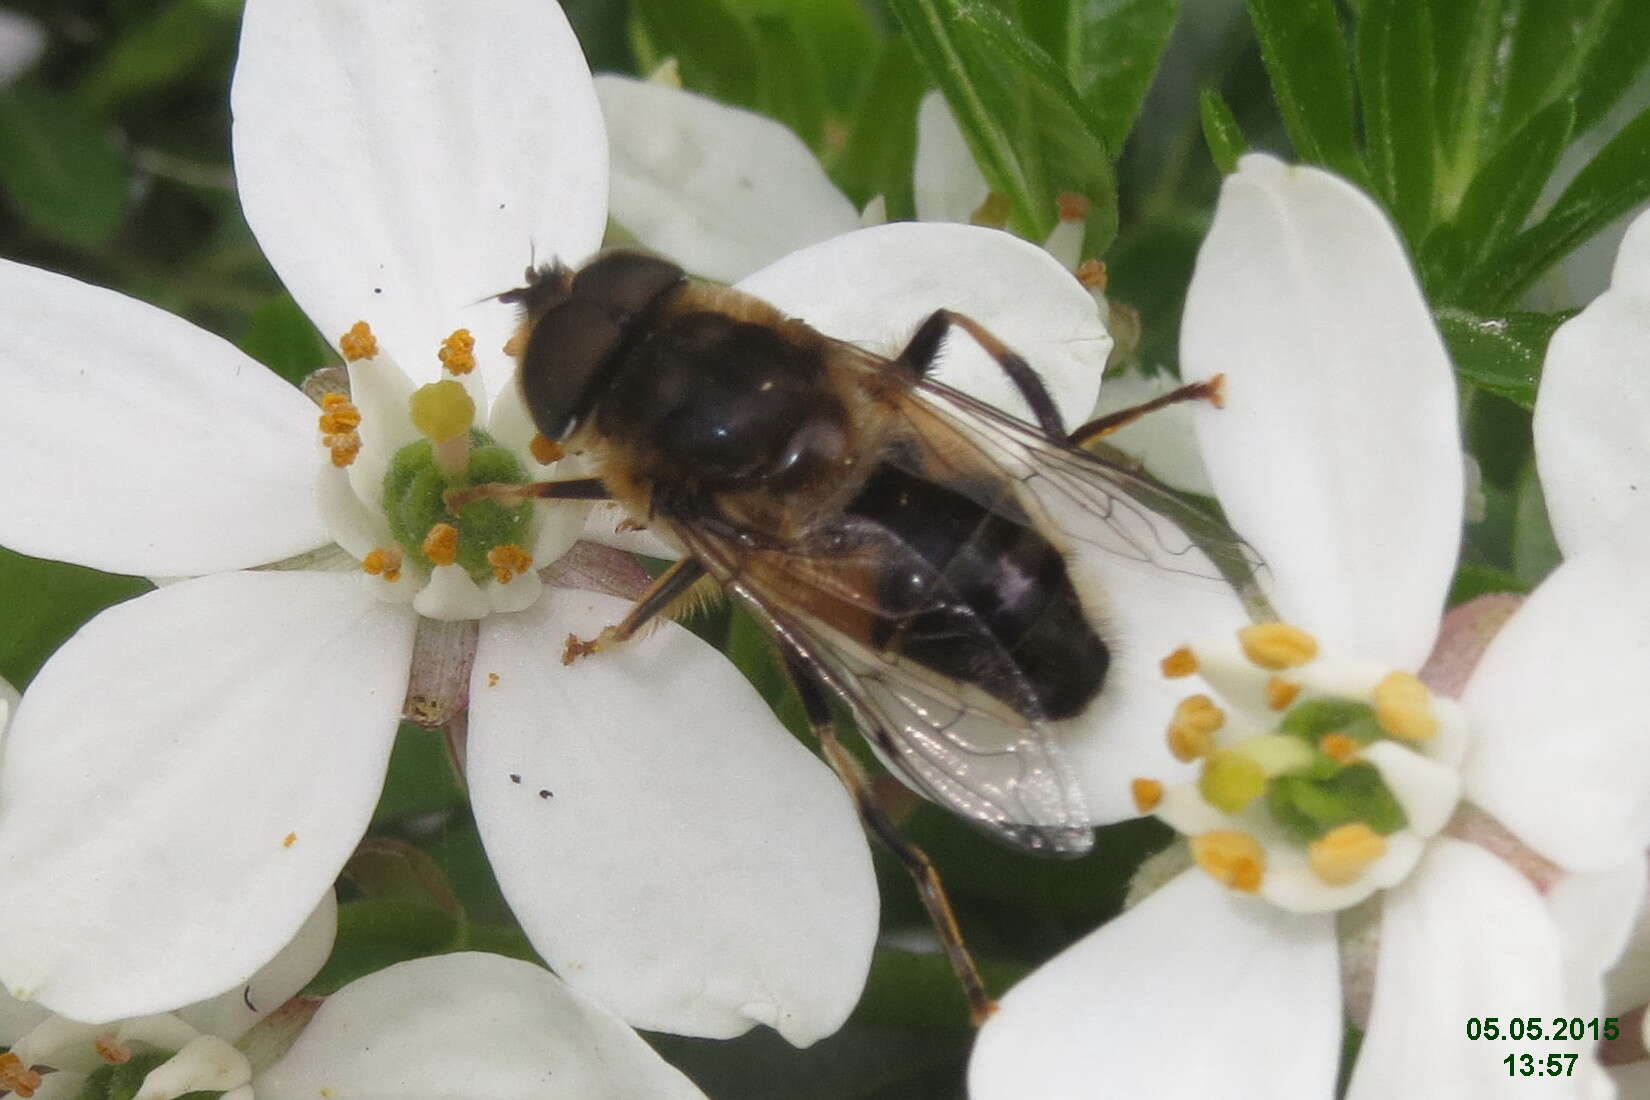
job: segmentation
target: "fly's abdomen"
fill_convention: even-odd
[[[1030,718],[1050,720],[1072,717],[1084,710],[1100,691],[1109,662],[1108,649],[1087,619],[1060,552],[1022,515],[1005,488],[1001,508],[988,509],[971,496],[888,464],[880,464],[847,510],[850,515],[875,524],[910,550],[905,568],[890,568],[879,582],[878,598],[890,612],[874,644],[958,681],[977,686]]]

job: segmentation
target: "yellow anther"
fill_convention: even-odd
[[[1266,670],[1274,671],[1301,666],[1309,662],[1317,655],[1318,647],[1316,640],[1304,630],[1284,623],[1272,622],[1245,627],[1238,632],[1238,639],[1245,655],[1250,662]]]
[[[1159,781],[1147,778],[1137,778],[1131,781],[1131,794],[1138,809],[1142,814],[1152,812],[1162,801],[1164,790],[1163,784]]]
[[[94,1049],[97,1054],[104,1062],[115,1065],[124,1064],[130,1060],[133,1053],[130,1048],[119,1043],[113,1034],[98,1035],[94,1040]]]
[[[443,342],[438,355],[445,369],[454,376],[462,376],[474,370],[476,363],[473,352],[475,343],[473,335],[466,329],[459,329],[450,334]]]
[[[342,468],[351,465],[361,450],[362,443],[359,434],[353,431],[323,435],[322,441],[329,451],[332,464],[336,467]]]
[[[27,1099],[32,1097],[42,1084],[42,1075],[37,1071],[23,1064],[21,1058],[14,1053],[8,1051],[0,1055],[0,1088],[8,1089],[19,1097]]]
[[[1254,837],[1239,830],[1216,830],[1191,838],[1190,845],[1194,861],[1207,873],[1230,889],[1251,893],[1258,891],[1264,876],[1266,863],[1264,850]]]
[[[1350,764],[1359,758],[1362,746],[1356,738],[1341,732],[1332,732],[1322,736],[1318,743],[1319,750],[1326,756],[1340,764]]]
[[[495,578],[500,584],[507,584],[517,575],[525,573],[532,567],[533,560],[530,554],[520,546],[513,544],[504,544],[493,548],[487,552],[487,560]]]
[[[1163,676],[1167,678],[1181,678],[1197,673],[1199,665],[1196,658],[1190,647],[1182,647],[1177,649],[1162,660],[1160,666]]]
[[[558,443],[541,434],[535,434],[529,444],[529,451],[534,459],[542,465],[548,465],[564,457],[565,449]]]
[[[1437,733],[1437,721],[1432,708],[1431,694],[1424,684],[1413,674],[1395,670],[1386,676],[1374,688],[1372,699],[1378,724],[1394,737],[1408,741],[1426,741]]]
[[[1090,290],[1105,292],[1109,283],[1109,270],[1104,262],[1094,258],[1081,261],[1074,273],[1081,285]]]
[[[1345,885],[1354,881],[1373,863],[1386,853],[1387,848],[1386,839],[1362,822],[1354,822],[1335,827],[1308,846],[1309,863],[1313,872],[1321,881],[1334,886]]]
[[[418,431],[436,443],[443,443],[464,436],[471,428],[475,415],[475,403],[462,384],[451,378],[421,386],[409,399],[409,409],[412,422]]]
[[[291,848],[296,842],[298,838],[296,832],[290,832],[282,839],[282,848]]]
[[[396,547],[382,547],[371,550],[362,560],[362,570],[371,576],[379,576],[387,582],[396,583],[400,578],[403,559],[401,550]]]
[[[362,418],[358,408],[346,399],[323,404],[324,410],[318,419],[319,429],[324,434],[339,434],[353,432],[360,425]],[[341,397],[341,395],[329,394],[328,397]]]
[[[439,523],[431,527],[421,545],[423,555],[437,566],[453,564],[456,560],[459,538],[459,533],[456,527],[445,523]]]
[[[1301,692],[1301,686],[1276,676],[1268,678],[1265,691],[1268,705],[1273,711],[1282,711],[1291,705]]]
[[[368,324],[364,321],[358,321],[340,339],[339,343],[342,354],[348,363],[376,357],[379,352],[378,343]]]
[[[1199,792],[1207,803],[1227,813],[1239,813],[1266,791],[1267,771],[1251,757],[1230,750],[1213,753],[1205,761],[1198,782]]]
[[[1059,221],[1081,221],[1087,219],[1090,209],[1091,203],[1084,195],[1074,192],[1061,192],[1056,199]]]
[[[341,406],[351,404],[350,398],[346,394],[338,392],[327,392],[321,396],[320,405],[323,410],[331,411]]]
[[[1213,734],[1225,724],[1225,714],[1207,695],[1194,695],[1185,699],[1178,705],[1167,732],[1168,745],[1172,754],[1179,760],[1188,761],[1207,755],[1213,748]]]

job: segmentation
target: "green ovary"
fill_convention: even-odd
[[[429,570],[432,564],[422,551],[422,543],[432,527],[445,522],[459,531],[457,563],[479,583],[493,575],[487,559],[488,552],[501,545],[526,546],[531,504],[507,504],[492,500],[473,501],[455,515],[446,509],[442,496],[447,490],[488,483],[522,484],[527,480],[523,467],[511,452],[495,443],[484,431],[470,430],[470,454],[465,477],[452,480],[437,467],[431,442],[424,438],[402,447],[394,457],[384,479],[384,508],[391,533],[412,561]]]

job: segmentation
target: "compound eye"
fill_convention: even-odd
[[[525,404],[539,432],[553,440],[562,440],[589,410],[600,371],[622,339],[622,326],[606,308],[575,297],[548,311],[534,327],[520,360],[518,379]]]
[[[575,277],[572,291],[574,298],[599,305],[617,314],[634,315],[642,312],[657,298],[683,279],[683,269],[668,261],[642,252],[618,251],[601,255],[581,269]]]

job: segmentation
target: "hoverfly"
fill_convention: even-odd
[[[1083,447],[1114,427],[1171,400],[1218,399],[1218,381],[1199,384],[1068,433],[1035,371],[982,326],[963,315],[937,310],[891,359],[826,336],[750,294],[687,278],[679,266],[643,252],[607,251],[576,271],[555,262],[527,270],[525,285],[498,296],[521,307],[518,384],[539,433],[591,462],[597,477],[527,486],[480,486],[462,494],[614,500],[685,551],[620,622],[590,643],[570,638],[568,659],[625,640],[708,578],[743,602],[768,626],[829,760],[852,790],[863,820],[911,870],[979,1018],[990,1009],[932,866],[884,816],[857,761],[836,739],[830,697],[845,703],[879,757],[923,793],[997,839],[1038,855],[1077,856],[1092,846],[1091,818],[1075,773],[1062,755],[1052,725],[1082,715],[1104,694],[1114,646],[1106,637],[1104,595],[1080,588],[1069,565],[1079,550],[1244,590],[1257,563],[1241,540],[1152,481]],[[943,341],[953,327],[980,343],[1024,396],[1040,424],[1020,421],[927,376]]]

